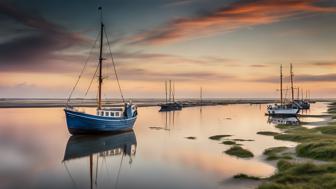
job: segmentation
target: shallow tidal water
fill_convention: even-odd
[[[295,143],[275,140],[270,136],[266,136],[255,134],[259,131],[279,131],[268,117],[264,115],[267,105],[259,105],[237,104],[238,105],[214,106],[185,108],[181,111],[166,113],[158,111],[159,107],[148,107],[138,108],[138,118],[133,132],[114,135],[87,137],[72,137],[67,131],[64,112],[61,108],[24,108],[0,109],[0,188],[165,188],[169,189],[174,188],[230,188],[255,188],[259,182],[236,180],[232,179],[233,175],[243,173],[256,176],[265,177],[272,175],[276,169],[273,165],[265,161],[262,153],[266,148],[280,146],[295,147]],[[249,159],[241,159],[222,153],[231,146],[221,144],[221,141],[210,140],[208,136],[223,134],[233,135],[227,139],[250,139],[254,141],[237,142],[254,153],[254,157]],[[317,115],[326,111],[327,103],[312,104],[311,110],[304,113]],[[309,126],[316,126],[323,120],[319,118],[301,118],[303,122]],[[95,111],[88,107],[87,111]],[[190,139],[186,137],[196,137]]]

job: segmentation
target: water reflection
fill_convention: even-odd
[[[270,123],[276,125],[298,125],[300,124],[300,120],[296,117],[277,117],[269,116],[268,119],[268,123]]]
[[[234,104],[236,105],[216,106],[188,107],[181,111],[169,112],[158,112],[159,107],[139,107],[140,113],[133,132],[115,135],[97,136],[81,136],[69,137],[65,123],[63,108],[0,109],[0,179],[0,188],[86,188],[95,187],[103,189],[116,187],[121,189],[134,188],[158,188],[169,189],[174,188],[197,189],[224,188],[229,189],[249,189],[257,187],[257,184],[234,181],[231,176],[242,173],[262,177],[271,176],[275,170],[274,166],[264,161],[263,152],[266,148],[281,146],[294,147],[298,144],[292,142],[276,140],[272,137],[256,134],[260,131],[282,132],[276,127],[270,127],[264,114],[265,105]],[[256,157],[248,160],[230,156],[224,153],[231,146],[223,144],[219,141],[210,140],[209,136],[224,134],[233,135],[227,140],[242,139],[251,139],[255,141],[240,141],[244,148],[250,150]],[[319,115],[326,111],[328,103],[317,103],[312,105],[309,114]],[[301,125],[322,120],[322,118],[304,116],[300,117]],[[96,108],[86,108],[87,112],[95,112]],[[45,115],[39,119],[31,115],[41,115]],[[186,140],[190,136],[195,137],[195,140]],[[167,132],[163,127],[170,128]],[[63,163],[59,162],[64,159]]]
[[[120,172],[122,167],[123,160],[125,156],[129,156],[129,164],[132,164],[132,160],[136,153],[136,149],[137,145],[136,136],[133,130],[131,131],[117,134],[105,135],[97,135],[77,136],[73,136],[69,137],[66,147],[64,156],[63,163],[74,185],[77,186],[76,182],[69,169],[67,164],[76,159],[81,158],[89,158],[89,168],[88,172],[90,173],[90,189],[98,187],[99,158],[106,160],[106,158],[113,157],[121,156],[117,172],[117,176],[115,184],[115,188],[117,188],[119,179]]]
[[[169,130],[174,127],[175,121],[175,111],[171,111],[167,112],[164,112],[165,116],[165,130]]]

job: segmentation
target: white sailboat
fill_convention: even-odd
[[[280,104],[269,105],[267,108],[267,113],[268,115],[277,116],[296,116],[298,113],[300,109],[296,106],[291,103],[289,104],[285,104],[283,101],[283,79],[282,68],[282,64],[280,67]]]

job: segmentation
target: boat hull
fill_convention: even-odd
[[[305,110],[310,109],[310,103],[308,101],[302,100],[296,100],[292,103],[295,105],[299,108]]]
[[[136,119],[136,116],[129,118],[115,118],[99,116],[74,111],[66,109],[65,110],[67,126],[67,127],[70,133],[74,135],[81,134],[91,134],[110,133],[114,133],[127,131],[132,130]]]
[[[167,103],[165,104],[161,104],[160,107],[161,107],[159,111],[161,112],[172,111],[177,111],[182,110],[182,105],[178,103]]]

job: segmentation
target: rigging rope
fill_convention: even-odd
[[[90,82],[90,84],[86,91],[86,92],[84,97],[86,97],[86,96],[88,93],[90,89],[94,79],[97,73],[99,66],[98,64],[97,67],[93,76]]]
[[[119,90],[123,103],[125,103],[124,97],[122,91],[119,81],[119,79],[117,73],[115,64],[113,56],[110,45],[109,40],[105,29],[104,31],[104,35],[105,33],[107,43],[109,50],[109,51],[113,65],[113,67],[116,78],[119,89]]]
[[[89,52],[89,54],[80,73],[76,82],[70,93],[70,94],[67,100],[66,107],[68,107],[68,105],[70,102],[70,100],[74,91],[76,88],[87,66],[89,59],[94,48],[95,47],[99,37],[99,35],[98,33],[95,41]]]

